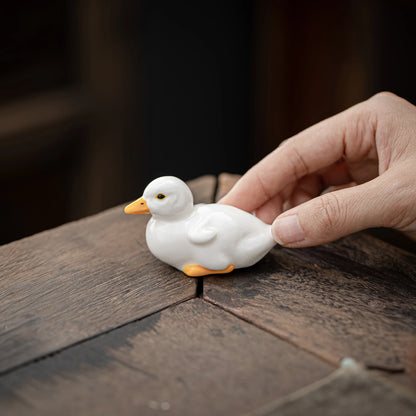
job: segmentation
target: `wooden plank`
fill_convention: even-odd
[[[145,241],[145,227],[149,216],[126,216],[120,206],[91,217],[0,247],[0,371],[4,371],[23,363],[125,323],[142,317],[180,301],[196,295],[196,281],[155,259],[148,250]],[[191,183],[196,192],[196,200],[207,199],[207,187],[213,196],[215,177],[205,177]]]
[[[390,273],[386,274],[327,251],[323,257],[319,252],[315,255],[314,249],[298,250],[275,248],[263,261],[251,268],[235,272],[228,278],[211,277],[204,280],[204,298],[308,350],[335,364],[343,357],[350,356],[371,367],[388,369],[395,371],[408,369],[408,353],[416,338],[416,280],[414,276]]]
[[[361,232],[343,238],[333,243],[314,248],[313,250],[315,254],[324,256],[330,252],[336,254],[354,262],[361,264],[388,276],[391,275],[398,277],[403,276],[410,279],[416,279],[416,273],[415,254],[400,248],[396,247],[365,232]]]
[[[416,412],[416,399],[394,388],[375,375],[359,367],[359,365],[351,368],[340,368],[328,377],[315,383],[300,391],[294,393],[287,397],[268,404],[263,408],[256,411],[249,416],[296,416],[300,415],[317,416],[328,416],[332,415],[341,416],[367,416],[371,415],[384,416],[398,415],[405,416],[414,416]]]
[[[334,370],[331,366],[259,329],[199,299],[193,299],[70,348],[53,356],[16,370],[0,378],[0,406],[3,412],[10,415],[78,414],[99,415],[105,414],[134,415],[150,415],[162,413],[173,415],[239,415],[251,411],[276,398],[286,395],[327,375]]]

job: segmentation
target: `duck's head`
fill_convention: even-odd
[[[150,213],[154,216],[159,216],[168,219],[172,219],[184,216],[189,215],[192,210],[193,204],[193,196],[188,186],[181,180],[172,176],[164,176],[156,179],[149,184],[145,189],[142,197],[125,207],[124,212],[127,214],[139,214]]]

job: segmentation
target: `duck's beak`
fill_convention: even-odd
[[[141,214],[150,213],[150,211],[148,207],[146,202],[143,197],[141,197],[124,208],[124,212],[127,214]]]

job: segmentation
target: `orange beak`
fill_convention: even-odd
[[[150,213],[150,211],[148,207],[146,202],[143,197],[141,197],[124,208],[124,212],[127,214],[141,214]]]

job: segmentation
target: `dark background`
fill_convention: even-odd
[[[158,175],[173,174],[186,180],[203,174],[242,173],[287,137],[382,90],[390,90],[416,104],[415,24],[416,4],[412,1],[280,1],[276,0],[226,1],[103,1],[95,0],[54,2],[45,0],[36,2],[25,1],[2,6],[0,33],[0,135],[1,243],[5,243],[138,197],[147,183]]]

